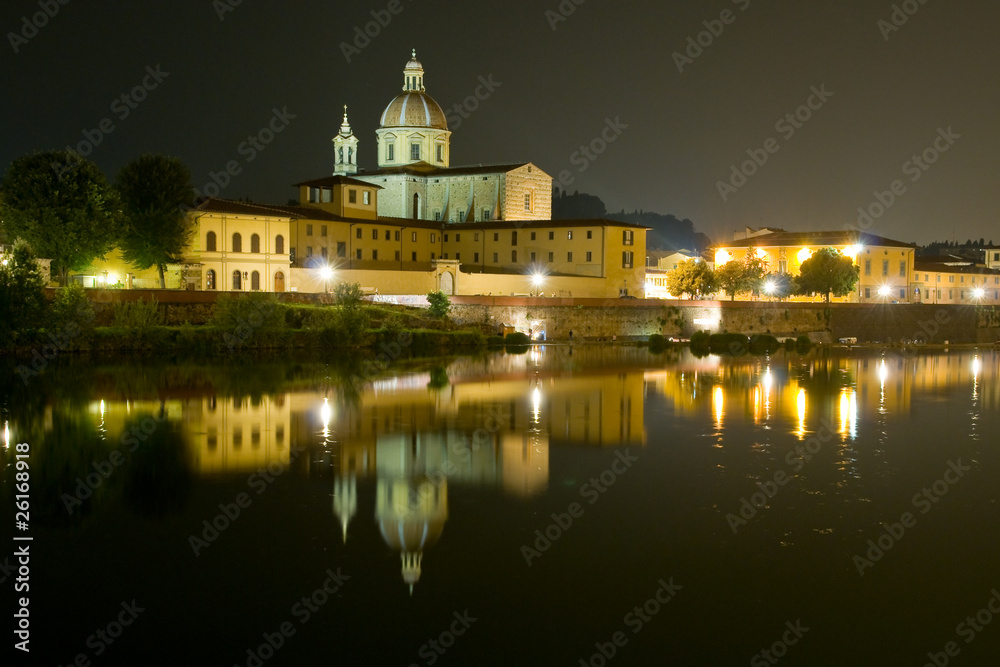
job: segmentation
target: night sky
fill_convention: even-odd
[[[556,178],[567,171],[568,189],[599,195],[611,210],[644,209],[688,218],[717,241],[746,226],[776,226],[791,230],[839,229],[858,222],[857,208],[876,204],[876,191],[898,190],[884,214],[862,224],[866,231],[904,241],[993,238],[1000,195],[997,181],[1000,128],[997,123],[1000,4],[992,0],[909,0],[899,3],[895,26],[892,1],[716,0],[712,2],[564,0],[569,16],[558,15],[560,1],[468,2],[417,0],[349,2],[233,0],[113,2],[106,0],[41,0],[59,9],[36,33],[22,22],[41,11],[38,0],[6,0],[0,9],[3,33],[0,165],[31,151],[88,145],[85,131],[101,141],[89,156],[110,176],[143,151],[176,155],[189,165],[199,188],[234,159],[241,169],[219,196],[279,203],[297,195],[290,184],[332,173],[332,140],[348,103],[362,168],[375,169],[375,131],[382,110],[402,88],[402,69],[414,47],[425,68],[427,90],[455,120],[454,105],[475,94],[481,78],[495,87],[461,123],[452,122],[452,165],[531,161]],[[343,53],[374,10],[391,19],[364,49]],[[282,131],[260,151],[240,144],[272,122],[275,109],[295,116],[274,122]],[[753,155],[765,163],[723,196],[719,181],[734,183],[732,170]],[[577,151],[602,135],[609,122],[620,124],[601,154],[590,160]],[[707,22],[720,35],[702,34],[703,51],[678,66],[676,53],[685,53]],[[151,88],[133,109],[120,98],[145,80]],[[812,110],[801,109],[805,122],[781,120],[808,102],[816,89]],[[934,164],[910,162],[928,149]]]

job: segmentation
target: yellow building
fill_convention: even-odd
[[[963,261],[959,258],[927,258],[917,260],[915,264],[914,280],[922,302],[934,304],[972,304],[997,305],[1000,301],[1000,270],[975,265],[969,261]]]
[[[832,301],[869,303],[889,301],[905,303],[921,301],[914,270],[915,246],[870,234],[851,231],[790,232],[769,229],[755,230],[747,228],[745,232],[737,232],[732,242],[717,245],[714,249],[716,268],[731,260],[742,260],[751,252],[764,260],[767,273],[786,273],[794,276],[799,274],[802,263],[818,250],[831,247],[850,257],[859,268],[860,280],[853,293],[843,298],[832,297]],[[824,294],[811,297],[792,297],[792,299],[823,300]]]

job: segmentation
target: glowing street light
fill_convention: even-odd
[[[765,293],[769,295],[773,295],[777,288],[776,282],[772,279],[768,279],[764,285],[764,289]]]
[[[320,274],[325,284],[325,290],[328,294],[330,291],[330,282],[333,277],[334,273],[333,269],[328,264],[320,268]]]
[[[888,297],[891,293],[891,287],[888,285],[883,285],[879,287],[878,292],[879,296],[884,298]]]
[[[981,287],[973,288],[973,298],[978,301],[983,299],[985,296],[985,289]]]
[[[532,282],[535,292],[534,296],[538,296],[540,289],[544,282],[544,278],[543,274],[539,273],[534,273],[532,276]]]

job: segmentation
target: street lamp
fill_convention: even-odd
[[[891,287],[888,285],[883,285],[878,288],[878,293],[880,297],[884,298],[888,297],[891,293]]]
[[[537,297],[539,295],[539,291],[544,281],[544,276],[540,273],[534,273],[532,279],[532,283],[534,287],[535,296]]]
[[[982,300],[985,296],[985,289],[981,287],[977,287],[973,289],[973,298],[977,301]]]
[[[326,293],[330,293],[330,282],[333,276],[333,269],[328,265],[321,267],[320,273],[323,280],[324,280]]]

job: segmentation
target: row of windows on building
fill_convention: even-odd
[[[955,283],[955,275],[948,275],[948,283]],[[930,274],[924,274],[924,282],[930,282]],[[994,277],[994,285],[1000,285],[1000,277]],[[935,282],[941,282],[941,275],[936,273]],[[971,276],[970,283],[974,286],[976,283],[976,278]],[[965,283],[965,276],[959,276],[959,283]],[[984,276],[982,282],[983,286],[988,283],[988,278]]]
[[[218,431],[216,426],[209,426],[207,434],[207,445],[209,450],[213,450],[217,448],[218,444]],[[240,425],[233,426],[232,437],[232,444],[234,448],[238,449],[242,446],[244,438],[243,429]],[[253,448],[258,448],[261,443],[261,426],[256,424],[250,427],[250,443]],[[275,424],[274,441],[280,448],[283,443],[285,435],[285,429],[284,424]]]
[[[206,236],[205,250],[208,252],[217,252],[217,237],[215,231],[209,231]],[[236,253],[243,252],[242,247],[242,236],[239,232],[232,235],[232,252]],[[260,247],[260,236],[256,233],[251,235],[250,240],[250,253],[257,254],[261,252]],[[284,254],[284,239],[282,235],[275,236],[275,254]]]
[[[401,230],[384,229],[384,240],[399,242],[401,238]],[[634,246],[634,230],[624,230],[623,235],[623,245]],[[376,241],[380,240],[380,230],[373,228],[371,232],[371,239]],[[518,245],[518,231],[511,231],[511,245]],[[355,238],[364,239],[364,229],[358,226],[355,230]],[[306,236],[314,236],[314,224],[306,224]],[[328,237],[328,225],[320,225],[320,237]],[[574,230],[567,230],[565,239],[574,240]],[[419,233],[414,230],[411,234],[411,242],[417,242]],[[429,234],[431,243],[437,243],[437,234],[433,232]],[[446,232],[442,234],[444,243],[450,242],[450,233]],[[454,242],[461,242],[461,232],[454,232]],[[493,232],[493,242],[500,242],[500,232]],[[480,242],[480,236],[479,232],[473,232],[473,242]],[[548,240],[555,240],[555,231],[548,231],[547,236]],[[529,233],[531,241],[536,241],[538,232],[533,231]],[[593,239],[593,230],[587,230],[585,233],[588,240]]]
[[[908,262],[902,259],[899,263],[899,277],[905,278],[907,275]],[[864,265],[864,276],[872,276],[872,259],[866,259]],[[882,271],[881,275],[886,278],[889,274],[890,260],[882,260]]]
[[[327,187],[313,187],[309,189],[309,201],[312,203],[328,203],[332,202],[332,189]],[[348,202],[351,204],[357,204],[358,198],[358,189],[348,188]],[[370,205],[372,200],[372,193],[368,190],[362,190],[363,195],[362,200],[364,205]]]
[[[232,273],[232,290],[237,291],[242,291],[247,283],[249,284],[249,289],[253,291],[259,291],[261,288],[261,277],[258,271],[247,272],[247,271],[234,270]],[[206,272],[206,290],[214,290],[218,289],[217,282],[217,275],[214,270],[210,269]],[[284,291],[284,272],[278,271],[275,275],[275,291]]]
[[[410,143],[410,161],[421,161],[422,148],[420,143]],[[386,161],[391,162],[395,161],[395,143],[386,143]],[[444,144],[439,144],[435,146],[435,157],[437,162],[444,163]]]
[[[622,268],[634,269],[634,251],[622,251]],[[346,258],[346,244],[338,242],[337,247],[337,258]],[[358,247],[355,251],[355,260],[364,261],[364,250]],[[537,253],[531,251],[528,255],[528,262],[534,264],[539,261]],[[593,251],[585,251],[585,263],[593,263]],[[379,253],[378,249],[371,249],[371,261],[379,261]],[[492,255],[492,264],[500,264],[500,253],[495,251]],[[517,250],[511,250],[511,263],[517,263],[519,255]],[[574,252],[566,251],[566,262],[570,263],[574,262]],[[555,263],[555,253],[550,251],[547,256],[547,263]],[[480,260],[480,252],[473,252],[473,264],[478,264]],[[397,249],[394,253],[394,261],[401,261],[401,252]],[[418,262],[418,253],[414,250],[411,254],[411,262]],[[313,257],[313,248],[309,246],[306,253],[307,257]],[[323,247],[321,255],[324,259],[328,258],[327,248]],[[461,261],[461,253],[455,253],[454,260]],[[430,261],[437,259],[436,253],[431,252]],[[440,259],[449,259],[449,253],[443,253]]]

